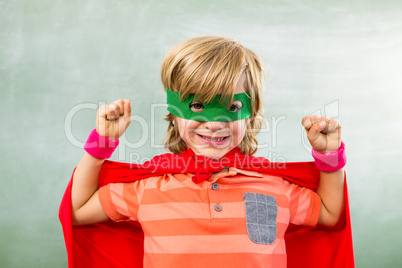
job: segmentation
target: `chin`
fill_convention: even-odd
[[[229,152],[236,147],[231,140],[224,146],[218,147],[212,146],[214,145],[205,146],[205,143],[189,143],[193,146],[189,146],[193,151],[196,155],[198,155],[206,157],[211,159],[218,160],[228,153]]]
[[[212,150],[201,152],[200,151],[200,155],[202,155],[206,157],[214,160],[218,160],[224,156],[228,151],[229,150],[222,150],[212,149]]]

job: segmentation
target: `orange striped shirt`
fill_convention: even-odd
[[[115,183],[102,187],[99,191],[100,202],[107,215],[114,221],[134,220],[140,222],[144,233],[144,267],[273,267],[286,267],[286,251],[284,235],[289,223],[301,225],[313,226],[317,223],[321,204],[320,198],[315,192],[291,183],[279,177],[266,175],[255,172],[229,168],[228,173],[218,173],[214,179],[196,184],[191,180],[192,174],[169,174],[130,183]]]

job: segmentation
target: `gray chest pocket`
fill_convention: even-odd
[[[276,222],[277,212],[277,206],[275,197],[267,195],[255,193],[243,193],[246,211],[246,221],[248,234],[251,240],[256,243],[261,244],[271,244],[275,241],[277,234],[277,226]]]

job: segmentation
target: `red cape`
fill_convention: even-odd
[[[289,181],[316,191],[319,184],[319,172],[313,162],[303,162],[273,163],[264,158],[249,156],[241,154],[236,150],[223,158],[221,162],[214,162],[194,155],[190,150],[179,155],[171,154],[164,154],[156,157],[142,165],[105,161],[102,168],[99,179],[99,187],[114,182],[128,182],[169,173],[191,173],[196,174],[193,179],[195,183],[208,178],[214,172],[220,171],[223,166],[232,166],[240,169],[256,171],[265,174],[279,176]],[[81,226],[72,226],[71,205],[71,195],[72,177],[63,197],[59,212],[59,216],[63,229],[68,257],[69,267],[142,267],[143,255],[143,234],[140,224],[136,222],[121,222],[117,223],[110,221],[96,224]],[[333,230],[318,228],[309,228],[290,225],[285,235],[288,260],[288,267],[307,267],[311,268],[336,267],[350,268],[355,267],[354,262],[351,227],[347,187],[345,182],[345,202],[346,224],[341,229]]]

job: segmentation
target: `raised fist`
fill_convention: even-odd
[[[320,153],[325,153],[337,151],[341,144],[341,126],[338,119],[334,118],[324,117],[320,117],[316,115],[311,116],[304,116],[302,120],[302,124],[307,132],[307,137],[310,143],[315,150]]]
[[[123,134],[130,124],[131,120],[131,109],[130,100],[126,99],[120,99],[108,104],[102,105],[97,111],[96,126],[96,130],[99,135],[115,140],[119,139]]]

